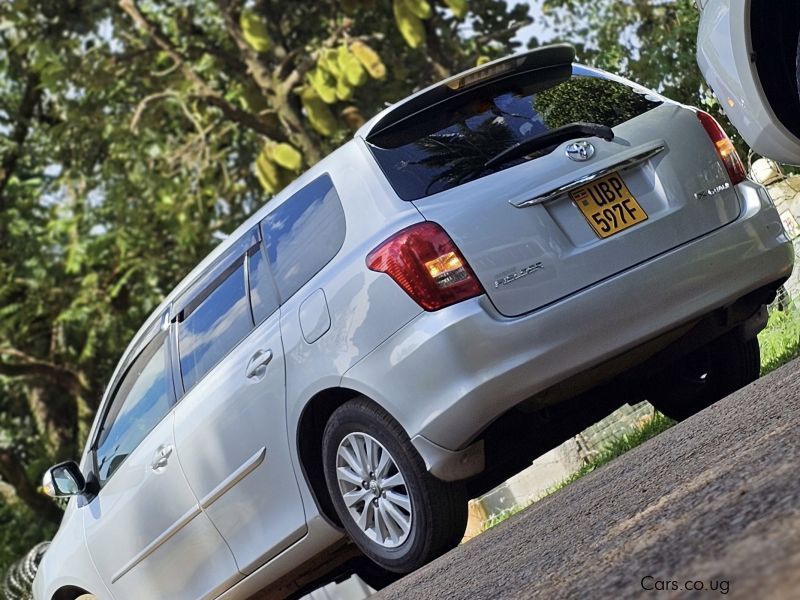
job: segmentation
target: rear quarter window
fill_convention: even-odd
[[[261,223],[262,233],[269,263],[281,301],[285,301],[317,273],[337,254],[343,243],[345,235],[345,216],[339,197],[329,176],[323,175],[297,192],[266,217]]]
[[[406,119],[366,140],[376,160],[398,195],[405,200],[415,200],[449,189],[552,152],[557,145],[490,168],[483,167],[487,161],[509,147],[543,133],[575,122],[588,122],[614,127],[663,104],[661,100],[647,96],[638,89],[578,66],[568,66],[536,70],[514,75],[461,93]]]

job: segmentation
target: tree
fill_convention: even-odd
[[[541,23],[552,37],[575,44],[580,61],[623,75],[679,101],[691,104],[708,103],[711,97],[696,63],[696,38],[700,14],[692,0],[544,0]]]
[[[494,57],[513,51],[515,31],[530,22],[526,5],[510,7],[503,0],[428,0],[284,2],[271,0],[120,0],[116,5],[103,0],[7,0],[0,5],[0,377],[0,473],[10,506],[20,502],[43,523],[58,523],[60,510],[39,492],[37,483],[46,464],[78,456],[110,373],[134,332],[163,297],[215,244],[289,180],[347,139],[366,117],[417,88],[475,64],[479,56]]]
[[[730,123],[704,79],[696,62],[696,40],[700,14],[693,0],[544,0],[540,24],[547,33],[547,39],[568,42],[576,46],[579,62],[622,75],[679,102],[700,107],[713,114],[733,140],[742,156],[747,156],[748,148]],[[528,44],[534,46],[541,42],[535,38]]]

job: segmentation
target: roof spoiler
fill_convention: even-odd
[[[460,73],[431,86],[417,93],[384,111],[373,124],[366,136],[367,140],[421,111],[440,102],[458,94],[463,90],[477,84],[500,78],[514,72],[523,72],[547,67],[569,65],[575,60],[575,48],[569,44],[555,44],[537,48],[524,52],[495,60]]]

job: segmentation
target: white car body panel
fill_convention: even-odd
[[[717,97],[728,118],[751,148],[760,155],[788,164],[800,165],[800,140],[787,129],[778,119],[765,95],[752,57],[753,49],[750,32],[750,20],[751,0],[709,0],[704,6],[701,17],[697,43],[697,60],[702,73]]]
[[[159,447],[174,446],[173,427],[174,414],[170,413],[127,458],[95,498],[88,505],[77,508],[82,518],[89,552],[106,586],[117,600],[152,598],[188,599],[213,597],[241,577],[230,551],[208,517],[202,511],[186,480],[174,452],[163,468],[156,470],[151,466]]]
[[[74,498],[69,501],[60,527],[50,546],[56,544],[59,550],[55,552],[46,551],[42,558],[32,587],[33,597],[37,599],[50,599],[58,589],[70,587],[92,590],[100,600],[114,600],[91,559],[86,543],[81,512],[82,508],[78,506],[83,498]]]
[[[208,373],[204,383],[190,390],[176,407],[175,436],[180,461],[189,483],[201,507],[228,544],[242,574],[250,573],[267,560],[302,537],[306,532],[303,504],[291,464],[285,425],[285,371],[279,327],[279,310],[262,323],[221,362]],[[273,357],[264,368],[263,379],[256,381],[246,378],[244,373],[249,357],[258,351],[269,351]]]

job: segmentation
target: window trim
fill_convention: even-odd
[[[261,235],[261,240],[258,246],[251,247],[247,252],[246,267],[246,281],[251,313],[255,328],[279,311],[283,303],[281,299],[267,253],[265,241]],[[250,284],[251,276],[251,272],[250,268],[251,262],[251,258],[255,253],[260,253],[269,283],[276,308],[261,320],[256,321],[255,311],[251,296],[251,288]]]
[[[174,394],[176,399],[176,404],[180,402],[185,393],[180,366],[180,359],[178,343],[178,333],[177,324],[173,318],[170,323],[169,329],[170,343],[170,355]]]
[[[238,267],[238,263],[249,250],[261,243],[262,237],[259,226],[254,226],[238,239],[219,257],[214,261],[212,265],[197,277],[191,284],[173,303],[173,309],[172,318],[173,322],[188,307],[192,310],[217,286],[220,278],[224,278],[224,274],[228,269]],[[206,295],[198,301],[196,297]]]
[[[251,335],[255,328],[252,310],[249,297],[248,278],[246,267],[245,254],[237,258],[211,281],[207,283],[207,287],[198,292],[187,305],[172,318],[172,327],[175,331],[175,353],[177,374],[176,381],[176,389],[178,402],[190,391],[199,385],[213,369],[229,356],[232,351]],[[180,337],[179,327],[191,314],[206,299],[229,277],[237,271],[242,266],[242,276],[245,289],[245,297],[248,303],[247,313],[250,317],[250,330],[239,340],[199,377],[191,388],[186,387],[181,366]],[[189,314],[185,312],[190,307]]]
[[[192,295],[186,302],[180,310],[172,317],[172,321],[179,324],[184,322],[214,291],[238,269],[245,266],[245,254],[239,256],[227,265],[227,267],[216,275],[212,280],[207,282],[203,288],[198,290],[196,294]],[[247,277],[245,269],[243,276],[246,284]]]

